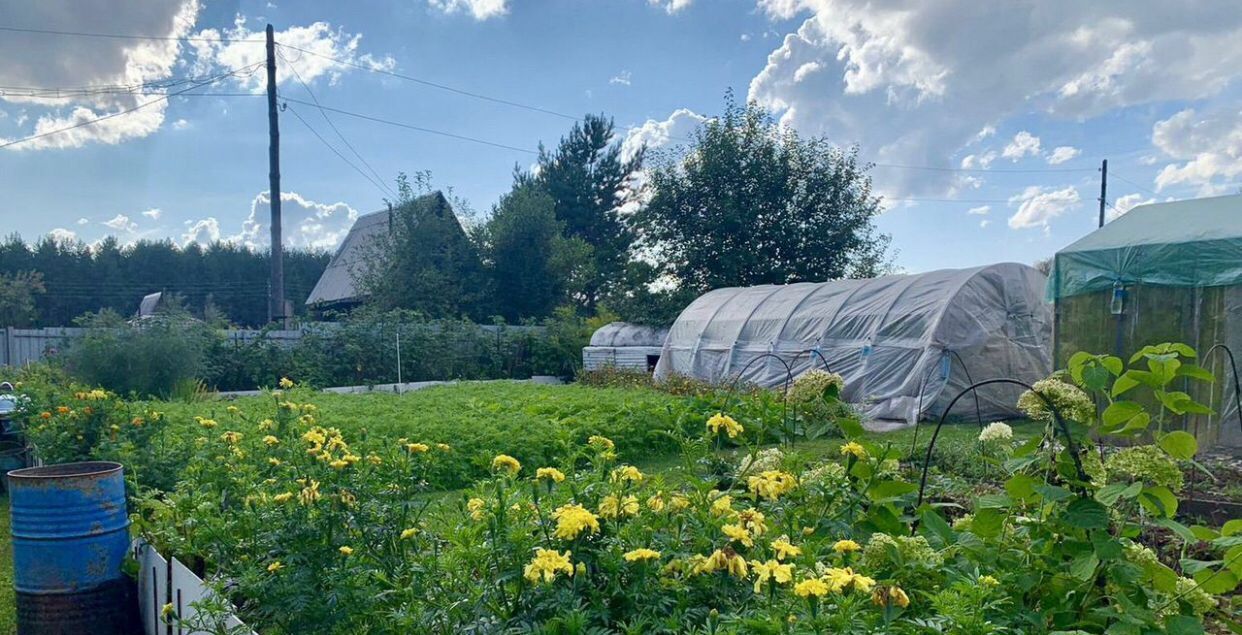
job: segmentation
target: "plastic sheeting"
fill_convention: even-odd
[[[1033,268],[1014,262],[967,269],[935,271],[916,275],[892,275],[873,279],[718,289],[702,295],[683,311],[672,327],[655,371],[658,380],[678,373],[712,382],[739,380],[766,387],[780,387],[788,377],[783,364],[765,353],[772,353],[791,365],[793,377],[810,369],[828,367],[846,378],[845,399],[858,405],[867,418],[913,421],[923,415],[941,413],[955,394],[968,385],[967,374],[976,381],[996,377],[1010,377],[1032,382],[1050,373],[1051,308],[1041,300],[1046,277]],[[983,417],[993,418],[1015,415],[1016,391],[1002,388],[978,390]],[[954,414],[975,416],[975,402],[967,396],[954,407]]]
[[[627,323],[618,321],[607,324],[599,328],[592,334],[589,345],[593,347],[662,346],[668,333],[668,329],[657,328]]]
[[[1058,252],[1055,256],[1053,274],[1046,294],[1052,299],[1111,289],[1116,285],[1140,284],[1194,287],[1242,284],[1242,196],[1232,195],[1139,206]]]

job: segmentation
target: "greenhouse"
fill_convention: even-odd
[[[589,345],[583,348],[583,369],[587,371],[596,371],[612,368],[631,371],[652,372],[659,358],[668,330],[664,329],[621,322],[612,322],[601,327],[592,334]]]
[[[1201,443],[1242,446],[1242,428],[1239,424],[1234,377],[1224,345],[1235,354],[1242,354],[1242,196],[1225,196],[1139,206],[1056,253],[1047,293],[1056,305],[1054,356],[1060,364],[1078,350],[1110,353],[1125,357],[1147,343],[1178,342],[1189,344],[1206,358],[1201,363],[1215,373],[1218,380],[1192,396],[1212,406],[1217,414],[1191,423]]]
[[[858,405],[873,427],[885,426],[878,419],[915,423],[920,417],[941,414],[954,396],[973,381],[1004,376],[1032,382],[1050,373],[1051,310],[1043,300],[1045,277],[1036,269],[1012,262],[972,268],[854,280],[718,289],[702,295],[682,312],[671,329],[655,371],[657,380],[680,374],[711,382],[742,382],[774,388],[812,368],[826,368],[845,377],[844,399]],[[951,414],[991,419],[1015,415],[1016,390],[994,386],[978,391],[978,410],[973,399],[962,399]]]

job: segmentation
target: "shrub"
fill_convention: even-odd
[[[86,384],[104,386],[117,393],[144,396],[167,397],[180,382],[204,376],[206,368],[206,352],[216,338],[213,330],[180,311],[170,311],[142,321],[126,322],[109,309],[80,319],[78,323],[88,329],[85,335],[71,342],[64,353],[62,362],[69,373]]]

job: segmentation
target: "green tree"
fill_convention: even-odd
[[[753,103],[742,108],[728,95],[724,114],[699,127],[686,154],[663,154],[649,176],[650,202],[636,214],[635,224],[643,239],[641,247],[656,262],[658,274],[673,279],[680,288],[701,291],[722,287],[817,281],[843,277],[871,277],[885,270],[888,236],[876,233],[872,220],[880,211],[880,200],[872,194],[866,165],[858,164],[857,149],[841,150],[822,138],[802,138],[793,130],[780,127],[770,113]]]
[[[533,174],[519,175],[518,185],[533,184],[544,190],[552,198],[555,217],[563,224],[565,237],[581,239],[590,247],[594,273],[582,285],[575,300],[588,311],[593,313],[597,304],[620,278],[629,258],[633,237],[621,214],[629,184],[642,167],[644,153],[640,152],[627,160],[622,157],[620,142],[616,138],[614,121],[602,115],[588,114],[569,131],[553,152],[541,147],[537,170]]]
[[[38,313],[35,301],[36,296],[46,292],[40,272],[19,272],[11,275],[0,274],[0,327],[30,327],[38,321]]]
[[[557,269],[557,253],[562,247],[561,225],[555,217],[553,200],[547,193],[532,184],[527,183],[518,185],[499,202],[483,232],[483,241],[487,245],[498,313],[512,323],[523,318],[539,318],[547,316],[561,302],[565,292],[564,276]]]

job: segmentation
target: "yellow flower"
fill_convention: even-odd
[[[822,580],[815,578],[810,578],[797,583],[794,587],[794,592],[798,597],[805,598],[819,598],[825,596],[829,591],[829,587]]]
[[[749,490],[757,495],[770,500],[775,500],[797,487],[797,479],[791,474],[777,470],[767,470],[758,475],[749,477],[748,482]]]
[[[553,535],[561,540],[572,540],[576,538],[585,530],[592,534],[597,533],[600,529],[597,516],[579,504],[566,504],[558,508],[553,512],[552,516],[558,523]]]
[[[257,427],[262,431],[266,431],[271,430],[274,426],[274,421],[269,418],[268,419],[264,419],[257,424]]]
[[[747,509],[738,513],[737,518],[739,524],[747,529],[753,537],[758,537],[762,535],[766,532],[767,528],[764,514],[754,509]]]
[[[532,560],[524,569],[524,577],[533,584],[544,583],[550,583],[555,580],[557,573],[563,573],[568,576],[573,576],[574,568],[570,562],[571,552],[566,550],[563,554],[553,550],[538,548]]]
[[[141,427],[146,421],[140,416],[136,416],[132,418],[131,423],[134,427]]]
[[[330,461],[328,465],[334,469],[342,469],[349,466],[350,464],[348,461],[341,459]]]
[[[637,467],[626,465],[613,470],[610,476],[610,480],[614,483],[621,482],[626,482],[639,483],[645,478],[643,474]]]
[[[874,591],[872,595],[872,603],[877,606],[886,607],[894,605],[904,608],[908,607],[910,603],[909,597],[900,587],[894,586],[878,586]]]
[[[284,503],[292,499],[294,495],[292,492],[284,492],[273,496],[273,500],[278,503]]]
[[[521,465],[519,461],[509,455],[501,454],[495,457],[492,462],[492,470],[495,472],[504,472],[511,476],[516,475],[521,469]]]
[[[647,499],[646,504],[653,512],[661,512],[665,507],[665,503],[662,497],[662,492],[658,492]]]
[[[630,495],[620,498],[614,495],[607,495],[600,501],[599,515],[607,519],[616,519],[622,516],[635,516],[639,511],[639,504],[636,496]]]
[[[319,482],[314,480],[310,480],[309,484],[305,484],[299,495],[299,500],[302,505],[309,506],[320,499],[319,486]]]
[[[747,578],[749,571],[746,560],[729,547],[715,551],[700,564],[694,566],[703,573],[711,573],[717,571],[724,571],[738,578]]]
[[[160,615],[164,620],[166,622],[170,621],[170,618],[175,617],[175,611],[173,603],[165,603],[161,609]]]
[[[861,547],[857,542],[847,539],[836,541],[832,548],[836,553],[841,554],[860,551]]]
[[[242,439],[242,434],[234,431],[227,431],[220,435],[220,440],[232,445],[237,444]]]
[[[474,521],[479,521],[483,519],[484,515],[485,501],[479,498],[471,498],[467,503],[467,509]]]
[[[283,389],[290,389],[294,387],[294,382],[286,377],[282,377],[278,383],[279,387]]]
[[[609,452],[615,450],[615,444],[609,439],[605,437],[597,435],[593,435],[588,438],[588,445],[593,448],[600,451]]]
[[[451,451],[451,447],[447,444],[443,443],[437,443],[436,447],[438,450],[446,452]]]
[[[270,563],[267,567],[267,571],[270,573],[275,573],[279,571],[285,567],[281,562],[277,560]]]
[[[872,578],[858,574],[854,574],[852,582],[854,590],[863,593],[870,592],[877,582]]]
[[[735,512],[732,508],[732,497],[728,495],[723,495],[718,498],[712,503],[710,511],[714,516],[724,516],[733,514]]]
[[[1000,584],[998,579],[993,576],[989,575],[984,575],[979,578],[978,581],[981,585],[992,588],[996,587]]]
[[[226,411],[228,414],[235,415],[239,413],[239,409],[235,406],[231,405],[226,407]]]
[[[274,446],[279,444],[280,440],[276,437],[272,435],[267,435],[262,438],[263,443],[269,446]]]
[[[418,529],[414,528],[408,528],[403,530],[400,534],[400,539],[405,540],[409,539],[413,537],[418,534]]]
[[[195,417],[197,423],[204,428],[209,429],[216,427],[218,425],[216,421],[200,417]]]
[[[646,548],[640,548],[628,552],[623,555],[624,559],[629,562],[654,560],[660,558],[660,552]]]
[[[691,504],[689,499],[685,496],[681,494],[675,494],[670,498],[669,505],[672,511],[681,511],[689,508]]]
[[[338,550],[342,555],[347,556],[351,556],[354,552],[353,548],[346,546],[341,546]]]
[[[789,564],[782,564],[775,560],[770,560],[763,562],[754,559],[750,564],[755,577],[754,592],[759,594],[764,583],[770,580],[778,584],[786,584],[792,581],[793,566]]]
[[[842,456],[847,456],[851,455],[859,459],[862,459],[866,457],[866,450],[861,444],[851,441],[841,446],[839,450]]]
[[[59,414],[68,414],[72,411],[69,407],[61,405],[56,408],[56,409]]]
[[[848,568],[830,568],[824,573],[823,579],[833,592],[840,592],[850,588],[865,593],[870,591],[875,585],[874,579],[855,573],[852,569]]]
[[[412,454],[423,453],[429,451],[430,447],[428,445],[421,443],[408,443],[405,448]]]
[[[52,413],[47,411],[44,411],[40,413],[40,417],[45,420],[51,419],[52,417]]]
[[[273,457],[269,457],[268,459],[268,463],[273,466],[278,466],[282,464],[281,460],[277,458]]]
[[[723,432],[731,439],[735,438],[744,431],[744,427],[735,420],[727,415],[718,413],[707,420],[707,427],[714,435]]]
[[[776,556],[776,560],[783,560],[797,557],[802,554],[801,548],[793,545],[789,542],[787,537],[783,536],[772,542],[771,546]]]
[[[733,541],[739,542],[746,547],[754,547],[753,539],[750,533],[746,528],[739,524],[726,524],[721,527],[722,532]]]
[[[548,480],[555,483],[559,483],[565,481],[565,474],[558,469],[550,467],[542,467],[536,469],[536,480]]]

